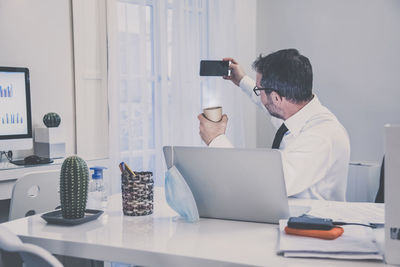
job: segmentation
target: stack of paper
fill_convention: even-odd
[[[315,238],[291,235],[285,234],[284,229],[287,225],[287,220],[280,220],[280,233],[279,252],[283,254],[286,257],[308,257],[325,258],[348,259],[368,259],[383,260],[383,257],[376,243],[375,236],[372,229],[367,227],[351,225],[343,226],[344,232],[342,236],[334,240],[327,240]]]
[[[371,223],[380,224],[384,224],[384,204],[370,203],[364,203],[360,202],[354,203],[342,202],[324,201],[326,202],[320,201],[319,206],[313,208],[308,214],[316,217],[329,218],[333,219],[334,221],[353,222]]]

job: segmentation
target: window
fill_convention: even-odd
[[[163,176],[164,168],[162,150],[163,145],[175,144],[172,140],[174,120],[180,120],[172,110],[174,94],[178,94],[174,85],[174,67],[178,57],[187,58],[187,64],[198,64],[199,60],[207,55],[207,11],[208,2],[204,0],[167,0],[147,0],[143,1],[133,0],[117,1],[118,55],[119,125],[119,158],[135,170],[152,170],[157,182]],[[191,43],[195,45],[194,49],[198,54],[189,55],[177,50],[177,43],[190,49]],[[180,25],[191,31],[194,35],[184,35],[175,25]],[[201,107],[203,98],[198,96],[196,106]],[[200,81],[198,86],[200,93],[206,81]],[[197,124],[196,135],[196,143],[200,144]],[[189,88],[193,87],[188,82],[184,81]],[[189,76],[183,79],[191,79]],[[180,58],[180,62],[185,61]],[[192,116],[195,123],[196,119]]]

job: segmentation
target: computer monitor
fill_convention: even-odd
[[[28,68],[12,67],[0,67],[0,151],[30,149],[33,147],[31,114],[30,89],[30,85],[29,72]]]

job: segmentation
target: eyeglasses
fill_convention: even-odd
[[[258,88],[256,85],[253,89],[253,92],[257,95],[255,96],[259,96],[260,95],[260,91],[264,90],[267,93],[269,93],[273,91],[277,92],[279,95],[279,92],[273,89],[269,88]]]

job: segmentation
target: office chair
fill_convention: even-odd
[[[383,157],[380,173],[380,182],[378,191],[376,196],[375,203],[384,203],[384,164],[385,158]]]
[[[31,244],[22,243],[18,236],[10,231],[5,227],[0,225],[0,249],[9,252],[15,252],[19,254],[24,262],[25,266],[30,267],[62,267],[63,265],[51,254],[46,250],[38,246]]]
[[[13,188],[10,205],[9,220],[12,220],[48,211],[53,210],[60,205],[59,188],[59,180],[60,170],[50,170],[52,171],[33,172],[25,174],[24,176],[17,180]]]

